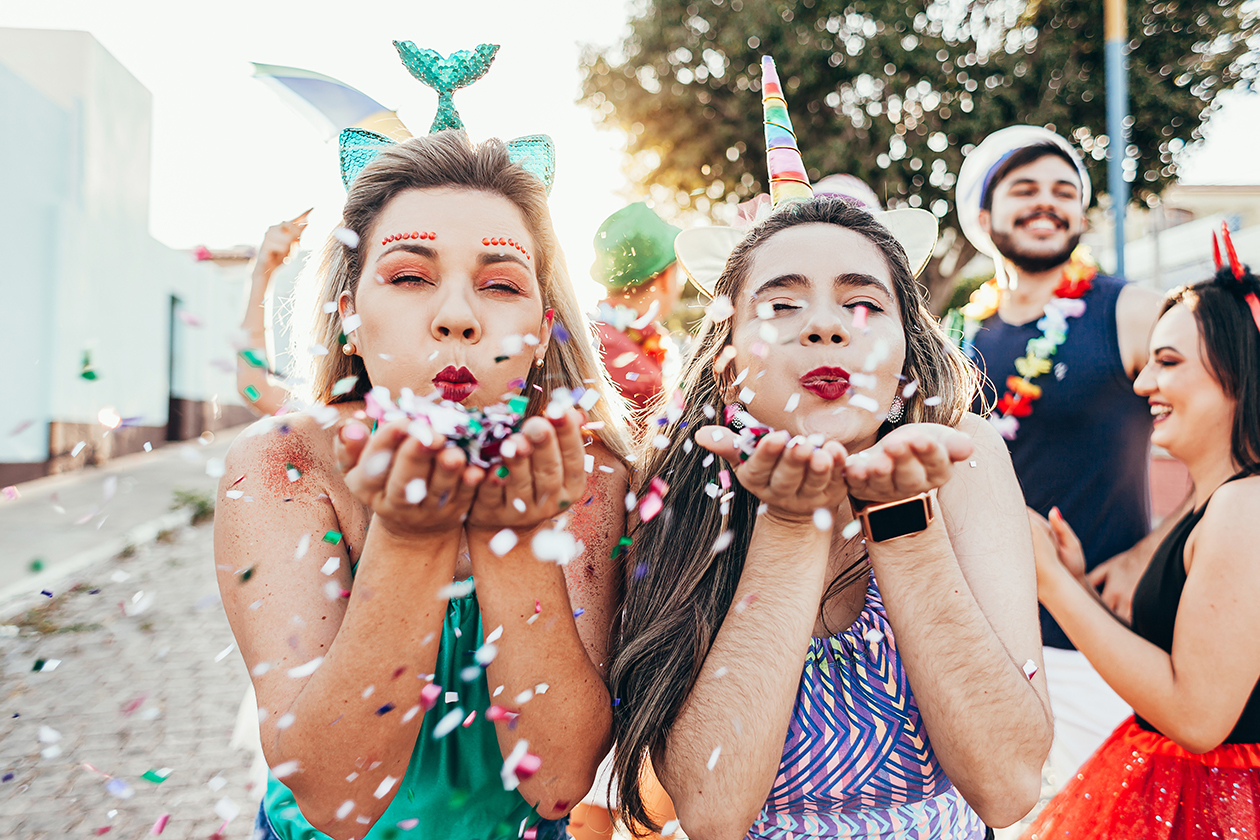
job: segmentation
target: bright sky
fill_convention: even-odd
[[[456,94],[457,105],[473,139],[547,132],[557,143],[558,173],[550,204],[582,301],[594,301],[599,291],[587,278],[593,254],[590,242],[600,221],[623,204],[628,188],[620,167],[623,139],[618,133],[595,129],[591,111],[578,105],[580,45],[617,43],[625,32],[630,6],[627,0],[490,0],[442,4],[421,0],[348,3],[343,0],[227,0],[197,5],[159,0],[58,0],[54,3],[5,3],[0,9],[0,26],[87,30],[153,94],[152,235],[170,246],[257,244],[267,226],[315,207],[303,245],[317,249],[338,218],[344,191],[339,178],[336,148],[252,75],[251,61],[305,68],[343,80],[395,110],[415,134],[428,131],[437,96],[406,73],[390,42],[407,39],[445,54],[486,42],[503,45],[491,70],[480,82]],[[1260,95],[1233,93],[1208,129],[1209,147],[1190,152],[1182,176],[1190,183],[1260,183],[1260,162],[1251,147],[1260,123]]]
[[[343,0],[220,0],[208,5],[156,0],[59,0],[55,3],[0,3],[0,27],[87,30],[153,94],[151,234],[170,247],[256,245],[268,226],[315,207],[302,246],[317,249],[338,219],[345,193],[339,177],[337,147],[252,75],[251,61],[309,69],[345,81],[395,111],[414,134],[427,133],[436,109],[437,94],[409,76],[390,41],[407,39],[445,54],[486,42],[502,45],[491,70],[481,81],[455,94],[456,105],[473,140],[547,132],[557,144],[557,174],[550,205],[575,281],[584,281],[594,257],[591,242],[600,221],[623,204],[622,136],[595,128],[592,111],[577,104],[581,45],[618,43],[626,27],[628,8],[622,0],[478,0],[472,3],[437,3],[427,0],[348,3]],[[583,302],[597,299],[597,287],[587,279]]]

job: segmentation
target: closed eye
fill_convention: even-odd
[[[392,278],[388,281],[391,285],[404,286],[434,285],[433,281],[426,277],[417,274],[403,273]]]
[[[864,301],[855,301],[844,305],[845,309],[854,310],[859,307],[865,308],[872,313],[881,313],[885,311],[882,307],[870,301],[862,300]]]
[[[495,279],[484,282],[481,287],[483,291],[488,291],[516,295],[524,294],[523,290],[515,284],[503,279]]]

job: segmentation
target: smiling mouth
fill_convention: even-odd
[[[1021,227],[1029,231],[1037,233],[1067,230],[1068,226],[1066,221],[1054,215],[1045,213],[1037,213],[1017,221],[1016,226]]]
[[[1154,422],[1159,422],[1170,416],[1173,410],[1171,406],[1160,404],[1150,404],[1150,412],[1153,418]]]
[[[833,367],[826,367],[812,370],[800,378],[802,388],[827,401],[837,400],[846,394],[850,387],[849,374],[843,368]]]
[[[453,366],[449,366],[440,372],[432,379],[436,388],[441,391],[443,398],[454,402],[461,402],[474,392],[477,387],[478,383],[474,375],[465,367],[456,368]]]

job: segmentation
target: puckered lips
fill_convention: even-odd
[[[838,367],[820,367],[812,370],[803,375],[800,379],[801,386],[806,390],[825,400],[831,401],[841,398],[850,388],[849,374],[845,369]]]
[[[462,366],[458,368],[449,365],[433,378],[433,382],[436,388],[440,390],[443,398],[455,402],[462,402],[476,389],[478,382],[476,378],[468,368]]]

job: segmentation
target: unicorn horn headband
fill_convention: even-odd
[[[499,45],[482,44],[472,51],[458,51],[445,58],[434,50],[417,47],[412,41],[393,41],[404,65],[414,78],[437,91],[439,98],[438,109],[429,133],[445,130],[464,130],[464,125],[454,105],[453,92],[467,86],[484,76],[497,54]],[[341,132],[339,142],[342,181],[348,190],[355,177],[384,149],[397,144],[391,138],[367,129],[349,128]],[[520,137],[506,143],[510,159],[540,179],[549,195],[554,180],[555,164],[555,145],[549,136],[540,134]]]
[[[1240,285],[1247,273],[1247,269],[1238,258],[1229,230],[1227,223],[1222,223],[1222,236],[1225,246],[1232,276]],[[1256,326],[1260,331],[1260,301],[1255,292],[1248,292],[1244,297]],[[1214,262],[1216,270],[1219,274],[1224,266],[1221,256],[1220,247],[1214,232],[1212,238]]]
[[[787,108],[787,104],[773,59],[769,55],[762,58],[762,105],[771,201],[772,208],[795,200],[808,200],[814,196]],[[692,281],[709,296],[713,296],[716,283],[731,253],[748,232],[730,227],[713,226],[682,231],[674,241],[679,263]],[[926,210],[906,208],[886,211],[872,212],[872,216],[894,236],[905,250],[913,276],[918,277],[930,259],[937,238],[938,224],[936,217]]]

